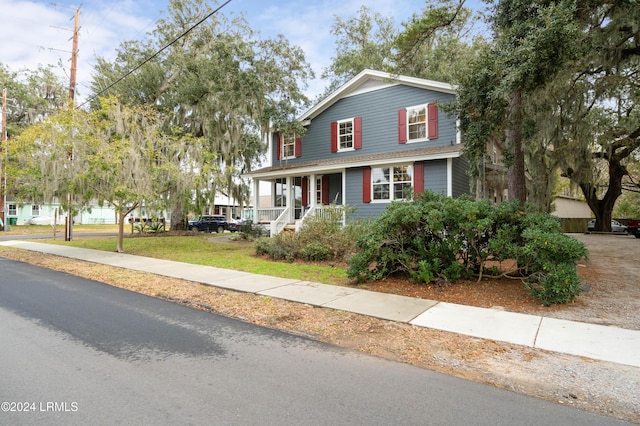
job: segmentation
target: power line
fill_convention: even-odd
[[[120,82],[147,63],[156,57],[165,50],[174,44],[193,30],[232,1],[228,0],[227,1],[214,10],[180,35],[149,57],[144,60],[135,67],[127,72],[122,76],[108,86],[97,93],[79,105],[79,107],[84,105],[93,100]]]

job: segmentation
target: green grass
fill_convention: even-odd
[[[0,234],[5,235],[23,235],[46,234],[53,234],[53,226],[49,225],[10,225],[8,231],[0,231]],[[82,225],[78,224],[73,226],[73,232],[78,233],[89,232],[93,233],[112,232],[117,232],[118,228],[117,225],[112,225],[90,224]],[[56,234],[64,237],[65,227],[64,223],[56,225]],[[131,226],[127,224],[125,227],[125,232],[129,232]]]
[[[194,236],[156,236],[133,238],[126,238],[124,242],[124,249],[127,254],[137,255],[188,263],[211,266],[285,278],[304,280],[329,284],[344,285],[349,282],[344,269],[335,267],[313,264],[278,262],[255,256],[254,244],[242,241],[216,242],[216,238],[209,235],[196,235]],[[82,237],[69,242],[46,240],[54,243],[113,252],[116,248],[116,237],[92,238]]]

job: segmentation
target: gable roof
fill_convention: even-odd
[[[353,95],[396,85],[402,84],[449,94],[456,94],[456,89],[451,84],[419,78],[393,74],[385,72],[365,69],[331,94],[302,115],[299,119],[302,122],[313,119],[339,100]]]

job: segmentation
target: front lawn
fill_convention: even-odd
[[[252,273],[331,284],[344,285],[349,282],[344,268],[298,262],[278,262],[255,255],[255,248],[252,242],[231,240],[228,233],[220,236],[211,236],[211,234],[187,236],[169,236],[161,235],[129,238],[125,239],[124,246],[125,252],[129,254],[156,258],[243,271]],[[115,252],[116,244],[116,237],[100,238],[77,238],[70,242],[66,242],[58,240],[54,243],[66,244],[76,247]],[[53,242],[48,239],[47,243]]]

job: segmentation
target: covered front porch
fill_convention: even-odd
[[[243,218],[251,220],[257,225],[267,227],[271,236],[277,235],[287,228],[298,231],[306,219],[313,216],[335,214],[336,207],[340,210],[342,224],[346,220],[343,207],[345,179],[345,174],[344,170],[327,173],[314,173],[273,177],[254,177],[253,186],[254,208]],[[266,187],[270,188],[269,197],[261,197],[261,191]]]

